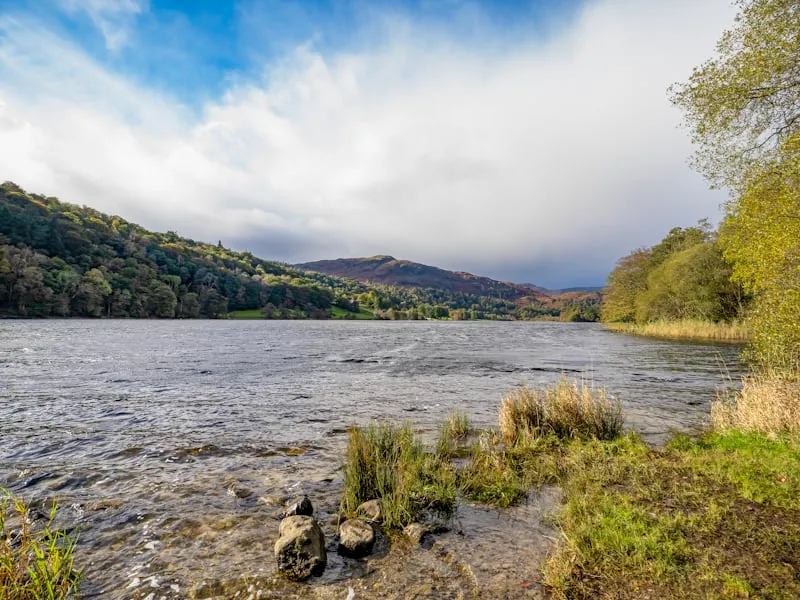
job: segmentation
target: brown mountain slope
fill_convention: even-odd
[[[463,272],[448,271],[435,267],[387,256],[376,256],[365,258],[351,258],[310,262],[296,265],[300,269],[367,282],[406,287],[432,288],[468,294],[513,300],[533,296],[545,296],[541,292],[530,287],[507,282],[503,282]]]

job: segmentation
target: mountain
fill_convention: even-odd
[[[540,288],[499,281],[465,272],[449,271],[436,267],[405,260],[399,260],[391,256],[380,255],[366,258],[349,258],[318,261],[294,265],[303,271],[318,272],[333,276],[354,279],[362,282],[382,284],[410,288],[428,288],[478,296],[490,297],[514,301],[527,297],[539,298],[544,296]]]

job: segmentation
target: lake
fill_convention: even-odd
[[[348,425],[378,419],[409,422],[428,439],[452,409],[467,411],[474,426],[494,427],[501,395],[516,386],[545,384],[567,375],[604,387],[623,401],[627,425],[652,443],[660,443],[674,430],[693,432],[702,427],[717,389],[737,385],[742,372],[736,346],[658,341],[609,333],[597,324],[501,322],[170,321],[0,320],[0,486],[40,503],[60,502],[59,525],[80,531],[79,565],[84,569],[83,596],[109,598],[231,597],[235,588],[244,597],[304,597],[302,592],[269,588],[275,565],[271,555],[277,529],[273,514],[281,501],[306,491],[323,517],[335,512],[341,487],[339,471]],[[320,597],[339,597],[348,577],[359,574],[360,564],[335,558],[322,580],[305,587]]]

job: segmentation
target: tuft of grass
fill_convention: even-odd
[[[506,445],[515,445],[527,436],[550,435],[563,439],[574,438],[610,440],[620,435],[623,427],[623,419],[621,403],[610,398],[605,390],[592,387],[582,381],[562,379],[554,385],[543,389],[520,388],[509,393],[502,401],[499,414],[500,432]]]
[[[451,458],[459,453],[459,444],[463,442],[469,435],[471,431],[467,414],[462,411],[455,410],[451,412],[446,420],[441,423],[439,430],[439,437],[436,450],[437,455],[444,459]]]
[[[387,529],[398,529],[420,518],[426,511],[451,512],[455,506],[455,472],[449,462],[434,454],[426,453],[421,442],[415,439],[410,424],[399,427],[383,424],[371,424],[366,427],[350,427],[344,470],[344,484],[343,509],[349,514],[353,514],[361,503],[375,498],[383,501],[384,525]]]
[[[740,430],[773,434],[792,433],[800,433],[800,378],[765,374],[745,377],[741,391],[719,394],[716,401],[712,403],[711,413],[712,425],[715,431]]]
[[[611,331],[633,335],[648,337],[670,339],[697,340],[738,343],[743,343],[748,341],[750,337],[749,329],[741,322],[722,323],[700,320],[683,320],[669,321],[661,320],[642,324],[630,323],[609,323],[605,326]]]
[[[0,597],[4,600],[60,600],[76,593],[80,575],[74,566],[75,537],[53,529],[53,522],[56,515],[56,505],[52,507],[48,521],[42,525],[31,521],[29,507],[23,500],[13,496],[6,490],[0,490],[1,497],[0,502]]]
[[[477,502],[503,507],[508,507],[516,504],[526,496],[528,487],[512,457],[493,440],[491,432],[484,432],[477,443],[473,446],[469,463],[458,473],[459,488],[467,498]]]

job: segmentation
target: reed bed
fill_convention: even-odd
[[[621,403],[611,398],[604,389],[592,386],[583,381],[562,379],[554,385],[543,389],[521,388],[510,392],[502,401],[499,413],[499,429],[504,442],[511,447],[527,436],[552,435],[561,439],[572,438],[610,440],[620,435],[623,427],[623,420]]]
[[[699,320],[679,320],[677,321],[656,321],[642,324],[630,323],[610,323],[606,325],[608,329],[615,332],[647,337],[670,339],[697,340],[733,343],[743,343],[748,341],[750,337],[749,329],[742,322],[721,323]]]
[[[769,434],[800,433],[800,378],[774,375],[757,375],[744,378],[741,391],[721,393],[711,406],[711,419],[714,430],[720,432],[731,430],[749,431]]]

